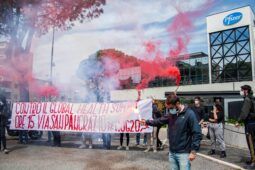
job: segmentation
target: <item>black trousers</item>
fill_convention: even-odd
[[[5,132],[6,128],[5,123],[6,119],[2,116],[0,116],[0,150],[2,145],[3,145],[3,149],[6,149],[6,139]]]
[[[120,144],[122,147],[123,143],[124,133],[120,133]],[[125,146],[129,146],[130,136],[129,138],[129,133],[126,133],[126,139],[127,145]]]
[[[251,157],[251,161],[255,163],[255,121],[247,121],[249,122],[245,122],[245,129],[246,139],[250,154]]]
[[[3,149],[6,149],[6,141],[5,130],[5,126],[1,126],[0,129],[0,150],[2,145],[3,145]]]
[[[53,141],[54,142],[53,145],[56,146],[61,146],[61,139],[60,132],[58,131],[52,131],[53,137],[54,138]]]
[[[160,139],[159,138],[159,133],[161,126],[159,126],[158,125],[156,134],[157,142],[157,147],[163,146],[162,145],[162,143]]]

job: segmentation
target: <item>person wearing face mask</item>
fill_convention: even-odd
[[[194,106],[191,107],[191,108],[194,112],[199,123],[200,126],[204,121],[204,109],[201,104],[201,98],[198,96],[194,98]]]
[[[211,143],[211,149],[208,153],[208,155],[214,155],[215,153],[216,145],[216,141],[219,143],[221,152],[220,157],[221,158],[225,158],[226,156],[225,145],[223,131],[223,122],[224,118],[223,107],[219,104],[215,104],[214,107],[213,111],[210,113],[209,118],[209,131]]]
[[[242,120],[244,122],[246,139],[250,154],[251,159],[245,162],[248,164],[248,169],[252,168],[251,169],[255,168],[255,142],[254,144],[255,138],[255,119],[253,115],[255,111],[254,109],[253,98],[253,92],[250,85],[242,85],[241,88],[240,94],[244,99],[243,104],[240,115],[238,119],[238,123],[236,123],[236,127],[238,127],[241,125],[239,124]]]
[[[190,161],[193,161],[196,157],[196,153],[199,149],[200,145],[200,142],[202,138],[201,129],[198,123],[197,119],[193,110],[186,106],[181,103],[179,98],[175,95],[170,95],[167,99],[169,113],[162,117],[158,119],[150,120],[142,120],[140,124],[146,124],[150,126],[156,126],[161,125],[168,124],[168,138],[170,146],[169,149],[169,155],[170,169],[174,170],[181,169],[185,169],[190,170],[191,166]]]

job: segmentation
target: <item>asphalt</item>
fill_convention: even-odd
[[[123,150],[119,151],[117,147],[119,144],[119,137],[117,134],[112,136],[112,146],[111,150],[102,150],[102,141],[98,140],[99,135],[95,135],[94,142],[94,149],[78,149],[81,143],[80,140],[80,136],[67,134],[62,135],[62,147],[52,147],[47,141],[47,133],[44,133],[43,139],[37,140],[30,140],[27,145],[17,144],[17,137],[8,137],[7,143],[9,148],[12,151],[7,155],[0,153],[0,169],[57,169],[136,169],[147,169],[151,170],[158,169],[168,169],[169,165],[168,158],[168,149],[167,145],[163,150],[161,150],[156,153],[150,152],[145,154],[143,151],[146,147],[135,147],[135,134],[131,135],[130,146],[130,151]],[[227,154],[227,158],[221,159],[218,151],[216,155],[208,156],[207,153],[210,149],[210,142],[204,139],[201,143],[201,147],[196,160],[192,162],[192,169],[199,170],[212,170],[210,169],[218,170],[227,169],[225,170],[236,169],[245,169],[245,162],[248,158],[248,150],[245,150],[228,146],[226,150]],[[165,130],[161,130],[160,139],[164,140],[166,136]],[[124,142],[125,144],[125,137]]]

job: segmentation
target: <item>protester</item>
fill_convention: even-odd
[[[157,144],[157,148],[162,149],[163,149],[163,144],[161,140],[159,138],[159,133],[162,126],[157,126],[156,134]]]
[[[162,115],[159,109],[158,110],[158,106],[155,102],[154,100],[153,103],[153,119],[157,119],[161,117],[162,117]],[[160,125],[156,127],[155,138],[156,136],[156,146],[157,148],[161,148],[162,147],[162,143],[160,139],[159,138],[159,133],[162,126]]]
[[[169,156],[170,166],[172,170],[183,169],[190,169],[191,167],[190,161],[193,161],[196,157],[196,153],[199,149],[202,137],[201,133],[201,129],[198,124],[195,114],[192,109],[189,108],[181,103],[179,98],[174,95],[170,95],[167,102],[169,106],[170,115],[165,116],[158,119],[150,120],[142,120],[141,124],[146,124],[152,126],[156,126],[161,125],[168,124],[168,128],[170,149]]]
[[[149,152],[152,148],[153,150],[153,152],[157,152],[157,147],[158,145],[162,145],[162,142],[159,140],[158,135],[159,131],[157,130],[160,129],[161,125],[159,125],[154,127],[153,126],[153,130],[152,133],[147,134],[148,139],[147,148],[144,152]],[[161,117],[161,114],[159,110],[158,109],[157,105],[153,99],[152,110],[152,117],[153,119],[157,119]]]
[[[2,94],[0,94],[0,151],[3,144],[3,150],[6,155],[7,153],[8,155],[9,151],[6,146],[6,138],[5,133],[6,129],[7,117],[7,104],[5,96]]]
[[[238,119],[238,123],[236,123],[236,127],[238,127],[240,126],[240,122],[244,121],[245,131],[246,139],[250,154],[251,159],[246,162],[248,165],[248,167],[246,168],[250,169],[255,168],[255,156],[254,154],[255,150],[254,146],[255,146],[254,140],[255,142],[255,118],[254,113],[255,113],[253,101],[253,92],[250,85],[242,85],[241,88],[240,94],[244,99],[244,100],[240,115]]]
[[[104,133],[102,134],[103,144],[103,148],[109,150],[111,149],[111,134],[109,133]]]
[[[50,144],[52,140],[52,132],[50,131],[47,132],[48,138],[47,142]]]
[[[61,136],[60,131],[52,131],[53,137],[53,145],[51,146],[54,146],[61,147]]]
[[[220,146],[220,150],[221,152],[220,156],[221,158],[225,158],[226,156],[225,145],[223,131],[223,119],[224,121],[223,107],[219,104],[215,104],[214,107],[213,111],[210,113],[209,118],[209,131],[211,143],[211,150],[207,153],[210,155],[211,155],[215,154],[216,144],[216,142],[218,142]]]
[[[119,145],[117,149],[119,150],[123,148],[123,143],[124,133],[120,133],[120,147]],[[129,144],[130,138],[129,133],[126,133],[126,150],[129,150]]]
[[[172,106],[170,103],[170,99],[175,96],[177,95],[175,94],[177,93],[173,92],[168,95],[166,100],[165,101],[165,109],[163,113],[163,117],[164,116],[166,117],[171,115],[170,111]],[[169,143],[169,139],[168,141],[169,137],[169,131],[168,133],[169,129],[168,127],[167,129],[167,137],[168,138],[164,139],[164,144],[163,142],[162,147],[168,143]]]
[[[89,146],[88,148],[91,149],[93,148],[92,143],[92,134],[86,133],[82,133],[82,143],[80,147],[78,148],[82,149],[86,148],[86,142],[88,142]]]
[[[220,97],[215,97],[214,100],[214,104],[218,104],[222,105],[222,98]]]
[[[136,146],[138,146],[139,148],[140,144],[141,133],[136,133]],[[143,139],[143,145],[147,145],[147,137],[148,133],[143,133],[144,137],[143,135],[144,138]]]
[[[198,96],[194,98],[194,104],[191,108],[194,112],[196,116],[199,123],[200,126],[204,121],[204,116],[205,112],[204,114],[204,109],[201,104],[201,98]]]
[[[28,131],[26,130],[19,130],[19,143],[22,144],[27,144],[28,142]]]
[[[52,146],[62,147],[61,146],[61,135],[60,131],[52,131],[53,139],[53,145]],[[61,96],[60,99],[61,102],[65,102],[67,100],[65,96]],[[56,98],[52,98],[52,101],[56,101]]]

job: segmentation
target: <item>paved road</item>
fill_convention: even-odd
[[[100,170],[116,169],[127,170],[156,170],[169,169],[168,155],[168,149],[166,149],[157,153],[150,152],[145,154],[142,149],[134,146],[130,148],[130,152],[124,150],[120,151],[116,150],[118,143],[117,137],[113,139],[113,146],[112,150],[105,150],[101,149],[99,144],[96,145],[94,149],[78,149],[79,141],[69,140],[63,141],[63,147],[54,147],[48,146],[45,138],[39,141],[30,141],[30,143],[26,145],[17,144],[17,139],[8,139],[8,145],[11,150],[11,152],[7,155],[0,153],[0,169],[16,170],[39,169],[70,170],[68,169],[83,170],[91,169]],[[227,169],[225,170],[232,169],[201,157],[198,157],[192,164],[192,169],[210,170],[211,169],[218,170]],[[131,144],[134,144],[134,138],[131,139]]]
[[[117,145],[113,146],[113,150],[104,150],[100,148],[102,146],[97,144],[94,149],[78,149],[80,141],[64,141],[61,147],[55,147],[47,146],[46,140],[37,141],[33,141],[26,145],[17,144],[17,140],[8,140],[8,144],[11,151],[7,156],[3,153],[0,154],[0,169],[16,170],[17,169],[23,170],[32,169],[51,169],[62,170],[73,169],[77,170],[88,169],[102,169],[106,170],[111,169],[139,169],[143,170],[148,169],[168,169],[167,151],[158,152],[157,154],[152,153],[144,153],[141,148],[130,147],[130,151],[121,150],[123,151],[116,150]]]

